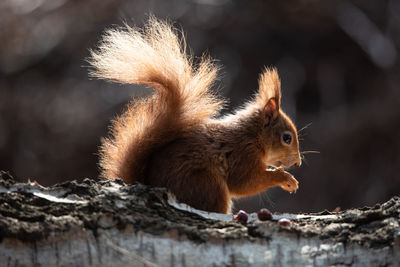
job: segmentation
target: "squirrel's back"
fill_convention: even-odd
[[[98,50],[92,51],[89,62],[94,68],[91,74],[95,77],[120,83],[139,84],[154,88],[158,92],[145,99],[133,100],[127,107],[125,112],[113,121],[110,137],[103,139],[100,151],[100,166],[102,170],[101,176],[111,179],[122,178],[128,183],[135,181],[143,181],[147,165],[151,154],[175,139],[182,137],[215,116],[222,107],[223,101],[219,99],[209,90],[215,80],[217,69],[208,57],[202,57],[196,66],[193,57],[187,54],[184,37],[178,38],[177,31],[169,24],[151,17],[144,30],[140,30],[126,26],[124,28],[108,30],[102,40]]]

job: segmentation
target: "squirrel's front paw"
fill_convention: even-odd
[[[291,193],[296,191],[298,188],[298,181],[289,173],[285,171],[285,172],[281,173],[283,174],[283,178],[280,183],[280,187],[284,190],[285,190]]]

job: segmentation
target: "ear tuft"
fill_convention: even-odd
[[[265,68],[259,79],[259,92],[257,96],[257,102],[261,108],[265,107],[265,109],[272,98],[277,111],[279,111],[280,106],[281,92],[281,85],[277,70],[274,68]],[[272,105],[272,102],[269,104]]]

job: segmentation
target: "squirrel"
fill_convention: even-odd
[[[210,212],[231,213],[232,199],[257,194],[271,187],[278,186],[287,191],[292,192],[298,189],[298,181],[282,168],[302,165],[296,128],[291,119],[280,109],[281,95],[280,80],[276,68],[265,68],[259,78],[259,88],[253,99],[231,115],[217,117],[224,104],[224,100],[211,90],[217,74],[218,68],[210,57],[203,55],[196,64],[193,56],[187,50],[185,39],[169,22],[150,17],[143,29],[133,28],[127,25],[121,28],[107,30],[97,49],[90,51],[91,76],[119,83],[144,85],[152,88],[156,91],[146,98],[132,100],[127,106],[124,112],[112,122],[109,138],[102,138],[99,164],[102,170],[100,176],[109,179],[122,178],[125,183],[139,182],[154,187],[164,187],[171,191],[179,201],[198,209]]]

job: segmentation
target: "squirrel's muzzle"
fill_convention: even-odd
[[[299,167],[301,166],[302,160],[299,154],[297,157],[297,159],[292,165],[292,166]]]
[[[302,160],[300,154],[298,156],[298,161],[294,164],[296,167],[300,167],[302,162]]]

